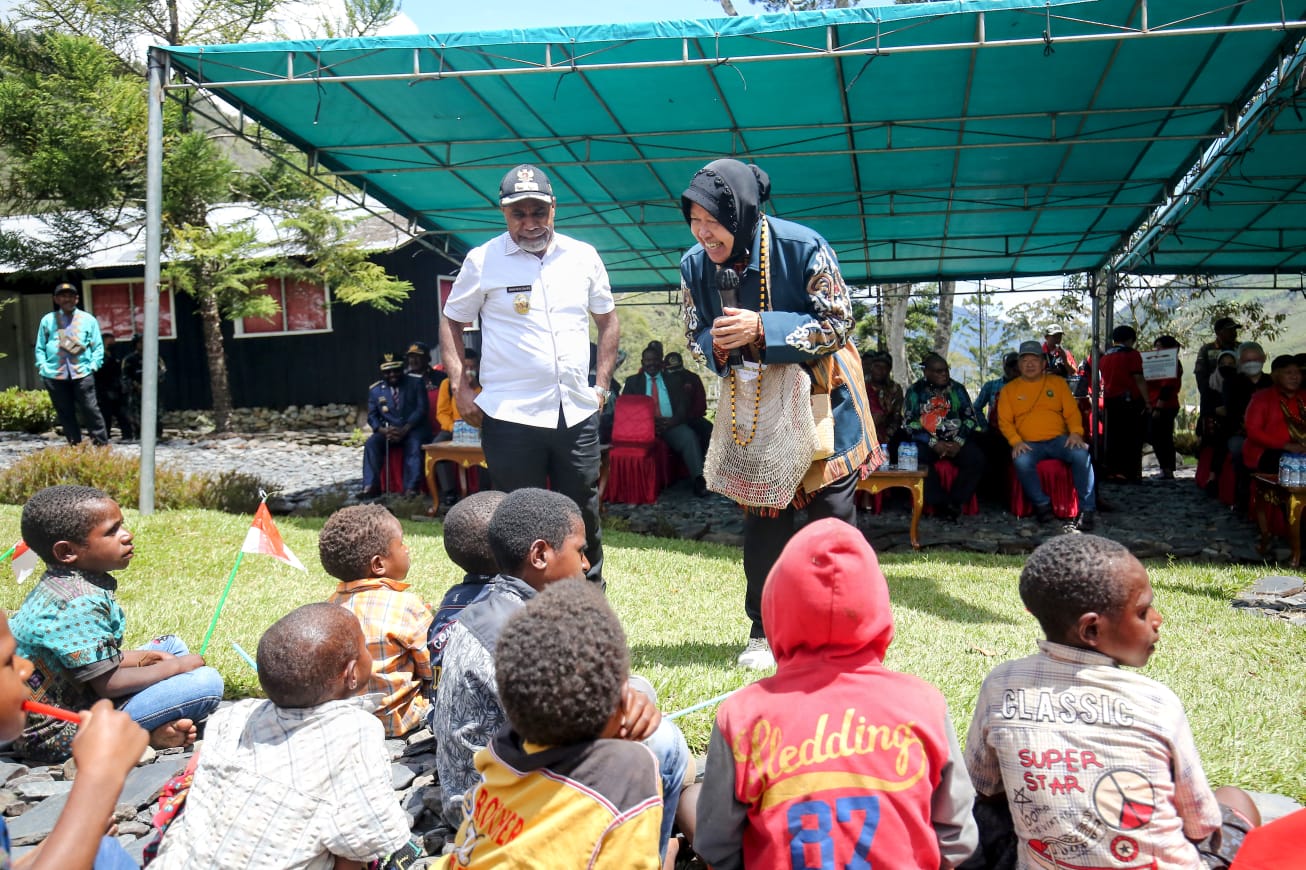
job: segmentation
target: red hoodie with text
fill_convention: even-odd
[[[978,842],[972,812],[974,794],[942,694],[928,682],[884,668],[883,659],[894,633],[887,586],[875,554],[860,531],[838,519],[811,522],[790,541],[769,575],[762,596],[763,624],[777,663],[777,673],[735,693],[719,707],[710,743],[698,813],[695,851],[716,870],[739,868],[820,867],[949,868],[968,858]]]

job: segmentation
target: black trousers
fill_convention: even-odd
[[[1176,467],[1176,452],[1174,442],[1174,428],[1178,413],[1178,408],[1156,408],[1150,418],[1149,442],[1152,446],[1158,464],[1162,471],[1173,474]]]
[[[43,379],[65,436],[70,444],[79,444],[82,439],[82,430],[78,418],[79,408],[86,417],[92,440],[97,445],[107,444],[108,436],[105,424],[98,406],[94,378],[89,376],[72,380],[48,378]]]
[[[927,446],[921,446],[918,452],[918,461],[928,472],[924,486],[925,503],[932,506],[951,504],[959,508],[963,507],[975,493],[983,475],[985,466],[985,455],[973,437],[964,443],[954,457],[941,457]],[[957,475],[950,491],[944,491],[933,463],[942,458],[948,458],[957,468]]]
[[[761,597],[766,578],[786,545],[797,531],[797,510],[789,506],[773,517],[746,512],[743,530],[743,559],[746,581],[745,612],[751,621],[750,638],[764,637],[761,613]],[[808,521],[832,517],[856,525],[855,489],[860,475],[854,472],[819,491],[805,509]]]
[[[1119,475],[1131,481],[1138,481],[1141,477],[1141,454],[1144,435],[1144,419],[1142,414],[1146,406],[1142,401],[1132,401],[1122,398],[1107,398],[1104,403],[1105,417],[1104,426],[1106,447],[1105,464],[1108,475]]]
[[[486,415],[482,427],[482,448],[496,487],[505,492],[527,487],[546,488],[551,484],[552,489],[571,498],[579,507],[586,528],[587,556],[590,563],[588,579],[601,585],[603,558],[599,509],[598,485],[600,470],[599,416],[597,412],[581,423],[567,428],[560,408],[557,428],[544,428],[498,420]]]

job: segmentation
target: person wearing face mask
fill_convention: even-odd
[[[1261,345],[1249,340],[1238,347],[1238,369],[1234,376],[1224,381],[1223,402],[1228,430],[1227,452],[1235,473],[1235,505],[1246,504],[1250,486],[1250,466],[1244,462],[1243,450],[1246,439],[1245,417],[1246,411],[1254,394],[1272,386],[1272,380],[1264,370],[1266,355]],[[1213,482],[1218,480],[1218,467],[1212,462]]]
[[[737,660],[740,667],[764,670],[775,666],[761,620],[761,594],[768,573],[797,529],[797,513],[805,507],[809,522],[832,516],[856,525],[855,488],[862,463],[876,469],[883,461],[870,411],[861,363],[853,341],[854,309],[835,254],[826,240],[812,229],[762,213],[772,186],[764,170],[732,159],[714,160],[695,174],[681,198],[682,210],[695,243],[681,258],[684,323],[691,353],[724,380],[707,465],[720,457],[717,491],[728,490],[745,509],[744,534],[745,611],[751,622],[749,643]],[[803,432],[796,426],[776,427],[802,417],[802,405],[821,395],[828,397],[832,452],[816,460],[819,431]],[[768,384],[783,393],[782,413],[760,421],[761,397]],[[750,461],[764,451],[767,463]]]
[[[1284,453],[1306,453],[1306,395],[1301,390],[1302,372],[1295,358],[1290,355],[1281,355],[1272,360],[1270,380],[1274,388],[1260,391],[1249,401],[1245,416],[1246,440],[1243,449],[1244,462],[1249,469],[1262,473],[1277,474],[1280,460]]]

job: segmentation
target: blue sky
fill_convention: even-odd
[[[418,32],[452,32],[566,25],[631,22],[720,17],[724,15],[719,3],[713,0],[594,0],[408,0],[403,5],[403,13],[416,25]],[[763,11],[746,0],[736,0],[736,7],[743,15]]]

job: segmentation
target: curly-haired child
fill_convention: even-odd
[[[1161,622],[1146,569],[1122,544],[1093,535],[1063,535],[1043,543],[1030,556],[1020,576],[1020,597],[1046,633],[1037,654],[998,665],[983,682],[968,736],[965,760],[980,800],[1007,801],[1018,842],[1019,867],[1142,867],[1171,870],[1227,867],[1248,828],[1260,822],[1251,797],[1237,788],[1209,788],[1181,702],[1165,685],[1119,666],[1144,667],[1156,648]]]
[[[428,634],[428,642],[434,679],[433,692],[438,683],[444,648],[452,625],[466,608],[482,596],[497,573],[495,558],[489,542],[489,527],[492,516],[505,496],[502,491],[486,490],[468,496],[449,508],[443,523],[443,543],[450,560],[465,572],[464,579],[446,592],[433,618]]]
[[[605,599],[587,580],[575,579],[549,584],[507,620],[495,653],[495,682],[509,724],[474,758],[482,781],[465,799],[465,818],[446,868],[510,866],[611,868],[655,870],[660,865],[658,844],[662,805],[657,762],[648,748],[635,741],[615,739],[622,730],[629,662],[624,631]]]
[[[301,606],[274,623],[260,639],[257,651],[258,679],[268,699],[245,699],[213,715],[207,724],[204,743],[184,808],[165,833],[151,870],[216,867],[240,870],[356,868],[411,847],[408,822],[394,794],[383,729],[363,697],[354,697],[368,681],[373,663],[357,619],[345,609],[327,602]]]
[[[23,508],[21,526],[24,542],[44,560],[47,570],[9,622],[21,656],[31,661],[34,670],[28,681],[34,699],[74,711],[89,708],[100,698],[107,698],[150,733],[150,745],[161,749],[193,743],[197,734],[196,724],[217,708],[223,697],[223,678],[174,635],[159,636],[140,650],[123,650],[125,618],[115,596],[119,581],[109,572],[126,569],[134,556],[133,536],[126,527],[120,506],[103,491],[86,486],[58,485],[36,492]],[[32,714],[13,748],[26,758],[61,761],[69,756],[78,725]]]
[[[428,606],[403,583],[411,565],[400,522],[381,504],[364,504],[344,508],[330,515],[319,536],[319,556],[326,572],[341,581],[328,601],[345,607],[358,618],[370,649],[374,667],[366,690],[383,696],[376,714],[384,724],[387,737],[401,736],[423,724],[429,708],[428,697],[432,674],[427,638],[432,616]]]

